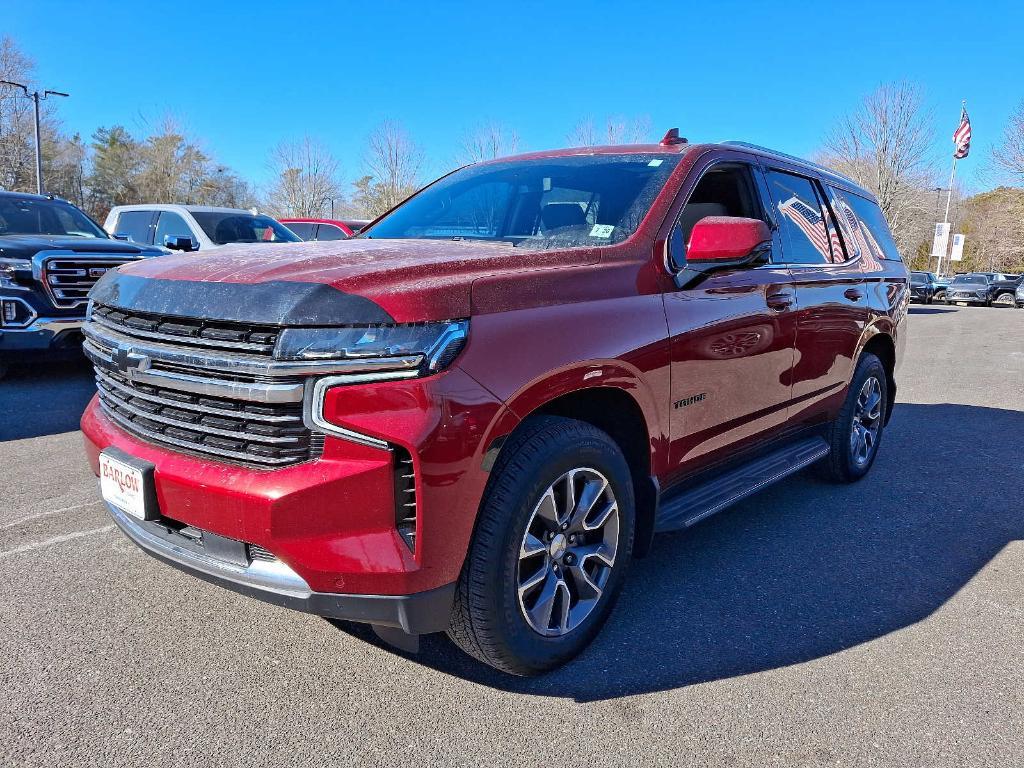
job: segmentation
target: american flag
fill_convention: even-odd
[[[810,242],[813,247],[829,262],[841,262],[843,258],[838,233],[830,226],[827,232],[825,222],[820,212],[794,195],[778,205],[780,212],[792,221],[800,229]]]
[[[955,144],[954,158],[958,159],[962,159],[968,156],[970,148],[971,132],[971,127],[969,118],[965,107],[962,107],[961,121],[953,136],[953,140]]]

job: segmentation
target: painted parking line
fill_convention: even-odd
[[[115,525],[111,524],[102,527],[83,531],[78,531],[56,536],[36,542],[25,544],[10,550],[0,551],[0,559],[35,550],[51,546],[72,540],[107,532],[114,529]]]

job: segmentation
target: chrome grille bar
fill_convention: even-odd
[[[249,382],[215,379],[203,375],[201,369],[196,369],[195,375],[174,371],[169,371],[150,368],[145,371],[132,371],[132,381],[144,384],[214,397],[261,403],[294,403],[303,401],[304,386],[301,382],[281,383]],[[98,345],[87,338],[83,345],[83,351],[96,367],[116,372],[118,368],[113,360],[112,350]]]
[[[187,400],[172,399],[149,393],[135,386],[127,385],[103,369],[95,368],[97,384],[117,389],[125,395],[145,400],[157,404],[181,409],[192,410],[201,413],[232,417],[240,416],[240,411],[220,408],[213,406],[191,402]],[[241,412],[247,419],[272,423],[288,423],[296,421],[301,422],[301,417],[253,413],[249,411]]]
[[[49,299],[56,308],[69,309],[84,305],[88,302],[87,294],[96,282],[108,271],[135,260],[140,257],[105,254],[77,253],[70,251],[44,251],[37,254],[33,261],[34,277],[42,283]]]
[[[161,362],[243,376],[282,377],[374,372],[392,370],[415,370],[423,360],[423,354],[399,356],[384,358],[343,359],[316,361],[279,361],[260,356],[222,352],[213,353],[202,350],[194,350],[157,342],[140,340],[90,321],[82,328],[86,338],[98,345],[112,350],[122,346],[148,357],[156,364]]]

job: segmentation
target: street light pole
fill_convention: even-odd
[[[26,85],[10,81],[0,80],[0,84],[21,88],[25,97],[32,99],[34,108],[35,163],[36,167],[36,178],[37,194],[44,195],[42,164],[40,117],[40,101],[52,95],[68,98],[69,94],[52,90],[44,90],[42,94],[37,90],[30,93]]]

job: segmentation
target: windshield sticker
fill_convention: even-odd
[[[648,164],[649,167],[656,167],[660,166],[663,162],[663,160],[661,159],[652,159]]]
[[[609,238],[612,234],[614,227],[613,225],[603,224],[599,224],[594,226],[590,232],[590,237]]]

